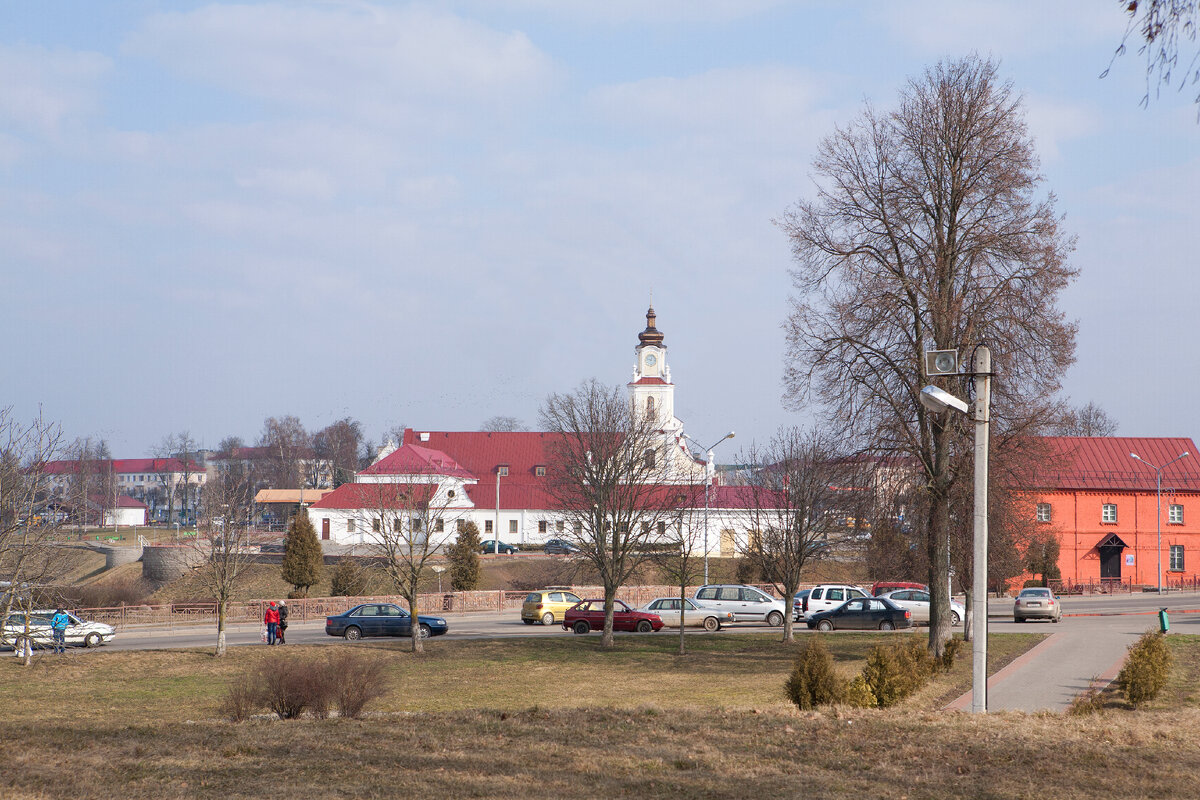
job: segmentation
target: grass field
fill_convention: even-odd
[[[428,653],[414,657],[398,642],[353,645],[388,661],[388,693],[364,720],[324,720],[225,722],[216,711],[225,688],[269,658],[296,653],[318,657],[329,648],[234,648],[224,660],[197,651],[75,652],[67,657],[40,656],[30,670],[0,659],[0,796],[6,798],[585,797],[782,797],[818,794],[834,797],[1104,797],[1146,796],[1184,783],[1184,766],[1195,767],[1200,754],[1191,735],[1177,727],[1174,714],[1144,712],[1082,717],[998,715],[984,719],[935,710],[970,686],[969,660],[962,660],[898,710],[801,713],[787,703],[781,689],[796,649],[758,635],[694,636],[688,656],[674,655],[674,637],[619,637],[616,651],[602,651],[597,637],[430,643]],[[852,675],[872,645],[906,634],[837,634],[827,637],[840,670]],[[1040,640],[1038,633],[993,636],[993,670]]]

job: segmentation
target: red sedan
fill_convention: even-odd
[[[593,630],[604,630],[604,599],[599,599],[581,600],[565,612],[562,625],[565,630],[571,630],[578,634],[585,634]],[[660,615],[634,610],[620,600],[615,600],[613,607],[613,630],[646,633],[659,630],[664,626]]]

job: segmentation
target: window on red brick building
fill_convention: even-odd
[[[1051,505],[1048,503],[1038,503],[1036,506],[1036,518],[1038,522],[1051,522]]]
[[[1102,505],[1102,523],[1117,523],[1117,505],[1107,503]]]
[[[1170,545],[1169,569],[1172,571],[1184,571],[1184,546],[1180,545]]]
[[[1168,521],[1172,524],[1183,524],[1183,506],[1180,504],[1170,504]]]

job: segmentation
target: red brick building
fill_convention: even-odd
[[[1047,439],[1052,455],[1038,481],[1043,486],[1033,492],[1036,521],[1059,534],[1061,545],[1059,564],[1064,585],[1118,582],[1128,585],[1157,586],[1160,556],[1163,585],[1194,585],[1200,572],[1200,454],[1189,438],[1073,437],[1051,437]],[[1132,452],[1148,463],[1162,468],[1186,452],[1190,454],[1162,470],[1161,517],[1161,551],[1158,546],[1156,471],[1131,457]]]

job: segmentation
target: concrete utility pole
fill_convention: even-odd
[[[988,476],[991,366],[989,348],[981,344],[976,350],[972,369],[976,377],[974,475],[974,528],[972,610],[974,629],[973,650],[972,713],[987,713],[987,682],[988,598],[987,594],[988,536]]]
[[[1161,498],[1162,494],[1161,483],[1162,474],[1164,470],[1179,461],[1189,456],[1190,452],[1186,451],[1160,467],[1150,463],[1134,453],[1130,453],[1130,457],[1155,470],[1156,474],[1156,488],[1157,498],[1156,515],[1157,537],[1157,568],[1158,572],[1157,579],[1157,590],[1160,595],[1163,591],[1163,583],[1161,537]]]

